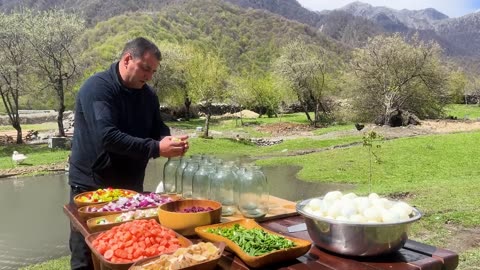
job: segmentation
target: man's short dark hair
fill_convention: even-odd
[[[153,54],[159,61],[162,59],[161,53],[158,47],[152,42],[142,37],[138,37],[126,43],[126,44],[122,52],[122,57],[127,53],[131,53],[134,58],[138,58],[144,56],[145,52],[149,52]]]

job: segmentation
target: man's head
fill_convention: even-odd
[[[125,46],[123,50],[119,64],[119,69],[122,82],[127,88],[141,89],[147,81],[151,80],[158,67],[161,57],[161,52],[155,44],[144,38],[140,37],[128,42]]]

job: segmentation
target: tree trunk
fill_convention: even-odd
[[[23,139],[21,126],[19,122],[19,120],[17,117],[16,123],[13,123],[13,127],[16,129],[17,133],[16,144],[23,144]]]
[[[307,120],[311,123],[309,124],[313,124],[313,122],[309,114],[308,109],[308,105],[306,103],[302,102],[301,103],[301,104],[304,110],[304,113],[306,114]]]
[[[204,138],[208,138],[209,136],[209,123],[211,115],[208,111],[206,118],[205,123],[204,137]]]
[[[65,137],[65,132],[63,124],[63,114],[65,110],[64,99],[63,83],[63,79],[59,78],[55,87],[57,92],[58,102],[59,106],[58,107],[57,121],[58,127],[58,133],[60,137]]]
[[[320,105],[318,102],[315,107],[315,111],[314,114],[315,120],[313,124],[314,127],[318,127],[318,125],[320,121],[320,108],[319,110]]]
[[[209,124],[211,116],[211,104],[207,103],[209,104],[206,104],[207,109],[207,113],[205,123],[204,134],[204,138],[208,138],[209,136]]]
[[[189,121],[190,119],[190,111],[191,101],[188,96],[187,98],[186,96],[184,103],[186,112],[185,113],[185,117],[186,121]]]

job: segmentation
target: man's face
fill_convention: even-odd
[[[126,54],[124,57],[124,62],[126,65],[126,73],[125,78],[122,78],[126,87],[136,89],[141,89],[147,81],[151,80],[159,65],[159,62],[155,56],[155,55],[148,51],[141,57],[135,58],[130,54]]]

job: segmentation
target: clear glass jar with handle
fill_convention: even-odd
[[[262,217],[266,215],[268,211],[268,204],[269,194],[267,178],[259,166],[247,166],[242,173],[238,183],[239,191],[238,208],[242,215],[249,218],[257,218]]]
[[[228,165],[217,166],[216,172],[211,175],[210,182],[210,199],[220,202],[222,205],[222,216],[228,216],[232,215],[236,212],[236,208],[234,195],[234,191],[235,175],[232,170],[232,167]]]
[[[176,177],[176,173],[177,169],[181,162],[181,157],[172,157],[167,159],[167,161],[164,166],[163,173],[163,192],[169,194],[176,194],[177,192]]]
[[[189,158],[183,157],[181,160],[181,161],[177,168],[175,176],[176,184],[176,194],[181,195],[183,194],[183,190],[182,192],[183,186],[182,180],[183,174],[183,172],[188,163],[191,159]]]
[[[190,159],[187,164],[184,170],[183,169],[182,180],[182,197],[185,198],[192,198],[193,178],[195,174],[199,167],[199,163],[198,160]]]
[[[210,179],[211,175],[215,173],[216,171],[215,165],[210,163],[200,163],[199,169],[196,172],[193,179],[192,192],[192,197],[195,199],[210,199]]]

